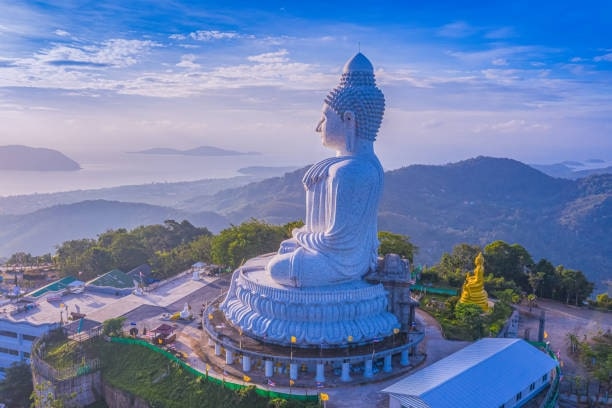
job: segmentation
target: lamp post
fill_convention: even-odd
[[[329,395],[326,393],[320,393],[320,399],[323,403],[323,407],[326,408],[327,405],[326,404],[329,399]]]
[[[297,339],[296,336],[291,336],[290,343],[290,359],[292,362],[293,358],[293,344],[296,343]]]
[[[397,334],[398,334],[400,330],[398,328],[394,328],[393,331],[393,346],[395,346],[395,339]]]

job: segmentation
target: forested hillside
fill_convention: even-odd
[[[379,210],[379,229],[408,235],[419,250],[414,262],[430,265],[438,261],[443,253],[450,252],[456,243],[484,245],[497,240],[523,245],[535,259],[544,258],[573,269],[581,270],[601,288],[605,279],[609,279],[612,268],[612,174],[596,175],[576,180],[553,178],[515,160],[483,157],[441,166],[413,165],[386,173],[384,191]],[[92,201],[66,206],[61,205],[23,215],[0,217],[0,255],[7,256],[19,250],[42,255],[68,239],[94,237],[110,228],[132,228],[136,226],[160,223],[167,219],[186,219],[196,226],[204,226],[215,233],[232,224],[237,225],[253,217],[274,224],[282,224],[303,218],[305,213],[304,194],[301,180],[306,168],[278,177],[216,192],[190,190],[189,197],[169,207],[102,201]]]

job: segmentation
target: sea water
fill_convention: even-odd
[[[244,167],[255,166],[298,166],[303,164],[286,163],[283,158],[260,154],[228,156],[200,156],[139,154],[126,152],[109,155],[100,155],[74,159],[81,165],[82,169],[77,171],[54,171],[50,172],[30,171],[12,171],[0,170],[0,196],[5,196],[103,188],[124,185],[134,185],[156,183],[190,181],[234,177],[242,174],[237,170]]]

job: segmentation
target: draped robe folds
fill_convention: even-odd
[[[377,220],[378,204],[382,189],[384,173],[379,161],[373,153],[368,155],[334,157],[326,159],[312,166],[304,176],[303,181],[306,191],[306,217],[304,226],[293,231],[293,238],[285,243],[285,249],[281,246],[279,253],[272,258],[267,267],[273,279],[282,284],[303,287],[329,285],[360,279],[371,269],[376,268],[378,243],[377,234]],[[289,247],[291,252],[282,253]]]

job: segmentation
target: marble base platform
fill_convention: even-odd
[[[370,284],[364,281],[359,281],[325,287],[294,288],[283,286],[274,281],[264,269],[272,254],[251,259],[234,272],[227,296],[220,306],[228,321],[239,329],[245,335],[261,339],[266,342],[284,345],[292,345],[291,338],[295,337],[294,347],[318,347],[325,348],[367,343],[391,335],[400,325],[395,315],[387,311],[387,293],[381,284]]]

